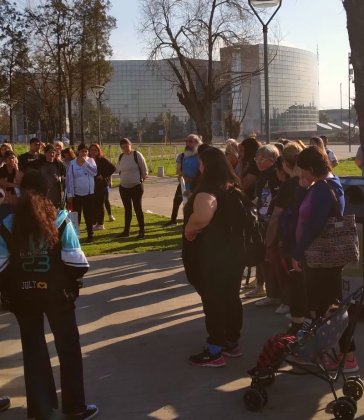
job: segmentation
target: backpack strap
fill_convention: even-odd
[[[142,183],[143,181],[141,169],[138,159],[137,151],[134,151],[134,159],[138,167],[140,176],[140,182]]]
[[[66,227],[69,222],[70,224],[70,220],[68,218],[64,219],[60,226],[58,228],[58,232],[59,240],[61,240],[63,234]]]

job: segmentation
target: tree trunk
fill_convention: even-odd
[[[351,51],[351,60],[354,72],[355,92],[356,95],[355,100],[355,108],[357,113],[360,133],[360,142],[364,151],[364,45],[363,41],[364,37],[364,28],[363,24],[364,20],[364,2],[359,0],[343,0],[343,4],[347,15],[347,26]]]
[[[186,99],[181,95],[177,95],[181,103],[186,109],[191,118],[195,123],[198,134],[201,135],[203,143],[211,144],[212,140],[212,113],[213,101],[208,99],[203,100],[199,100],[192,98]]]

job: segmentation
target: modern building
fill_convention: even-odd
[[[182,138],[193,129],[194,125],[184,107],[180,104],[173,82],[173,77],[167,61],[161,60],[152,65],[143,60],[112,60],[114,70],[112,79],[106,86],[104,97],[105,102],[119,122],[120,134],[145,140],[160,139],[167,133],[169,138]],[[316,124],[319,120],[318,69],[317,57],[313,53],[300,49],[281,46],[269,45],[270,112],[271,135],[293,134],[300,132],[316,131]],[[231,87],[216,105],[213,112],[213,136],[223,136],[224,118],[227,112],[231,112],[236,120],[241,120],[242,135],[246,135],[253,131],[259,134],[264,135],[265,107],[263,61],[263,44],[228,47],[221,49],[221,65],[226,66],[228,62],[232,72],[255,72],[255,76]]]
[[[269,57],[269,85],[270,123],[272,135],[292,134],[310,131],[316,131],[316,124],[319,120],[319,93],[318,62],[315,54],[301,49],[274,45],[269,45],[268,51]],[[265,89],[263,65],[264,61],[263,50],[263,44],[228,47],[221,50],[221,60],[230,61],[233,72],[258,72],[258,75],[251,78],[238,85],[233,86],[224,101],[224,112],[231,111],[235,118],[242,121],[242,131],[245,135],[254,132],[264,135],[265,113]]]
[[[112,60],[113,76],[111,80],[106,86],[104,95],[105,103],[111,110],[113,114],[119,121],[121,133],[133,137],[141,136],[143,139],[149,130],[152,136],[160,138],[164,136],[165,131],[169,131],[173,137],[183,137],[184,133],[193,128],[191,120],[186,110],[180,103],[177,97],[176,91],[171,83],[172,77],[168,64],[162,60],[153,65],[144,60]]]

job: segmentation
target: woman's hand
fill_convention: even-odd
[[[186,239],[189,241],[192,241],[196,239],[197,235],[197,233],[193,232],[191,232],[186,229],[184,234]]]
[[[292,259],[292,266],[294,271],[301,272],[302,270],[301,262],[298,261],[293,258]]]

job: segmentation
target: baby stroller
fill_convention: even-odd
[[[332,409],[335,419],[353,420],[357,410],[357,401],[362,398],[364,391],[364,385],[359,376],[346,376],[343,371],[344,359],[351,342],[360,313],[364,297],[364,287],[361,287],[343,301],[325,317],[318,320],[298,332],[297,336],[278,335],[270,339],[266,344],[258,360],[257,366],[248,372],[252,378],[250,388],[245,392],[244,401],[248,410],[257,411],[267,404],[268,398],[266,387],[273,384],[277,373],[293,374],[294,375],[311,374],[323,380],[329,384],[334,398]],[[340,360],[335,349],[342,335],[348,327],[344,346],[346,351]],[[324,362],[325,358],[338,363],[335,372],[328,371]],[[341,377],[343,381],[343,397],[338,397],[335,389],[335,385]],[[283,363],[290,365],[294,368],[290,370],[279,370]],[[351,315],[349,320],[348,311],[351,306]]]

